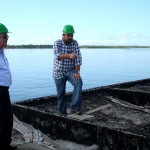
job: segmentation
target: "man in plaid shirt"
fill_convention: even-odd
[[[59,114],[65,116],[67,115],[67,106],[65,98],[66,88],[66,82],[68,81],[72,84],[74,88],[72,98],[72,112],[77,114],[80,115],[82,114],[81,110],[81,106],[82,86],[82,80],[80,74],[80,67],[82,63],[82,58],[79,47],[77,41],[73,39],[74,29],[72,25],[65,25],[63,31],[62,39],[55,42],[53,47],[54,49],[54,60],[53,77],[55,82],[57,93],[57,98]]]

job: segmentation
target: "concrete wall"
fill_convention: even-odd
[[[99,126],[97,130],[98,134],[98,143],[100,150],[149,150],[150,148],[150,140],[147,138],[143,136],[134,134],[129,132],[125,132],[116,130],[110,129],[100,127]]]
[[[32,125],[33,126],[37,129],[41,130],[43,133],[47,134],[50,138],[55,139],[61,139],[71,141],[82,144],[87,145],[91,145],[95,143],[96,145],[97,141],[97,128],[95,125],[87,123],[80,121],[54,115],[40,111],[38,111],[32,108],[26,107],[28,106],[12,105],[14,114],[18,117],[18,119],[22,121]]]
[[[37,105],[48,104],[50,100],[51,103],[56,103],[56,94],[55,96],[43,97],[36,99],[31,99],[26,101],[14,103],[13,108],[14,114],[22,121],[30,124],[34,126],[35,128],[40,130],[51,138],[54,139],[60,139],[67,140],[81,144],[90,145],[95,144],[99,145],[101,150],[131,150],[129,149],[138,150],[150,150],[150,137],[132,133],[133,132],[127,132],[108,128],[99,126],[89,123],[68,118],[66,118],[50,114],[43,111],[39,111],[33,108]],[[145,84],[150,81],[150,79],[146,79],[144,80],[136,81],[132,82],[128,82],[120,84],[111,85],[109,86],[99,87],[83,91],[83,97],[85,98],[87,97],[92,99],[94,95],[98,95],[100,94],[108,96],[108,95],[134,104],[139,105],[146,106],[144,105],[150,106],[150,92],[144,92],[134,91],[127,89],[121,89],[124,88],[128,88],[137,84]],[[73,93],[68,93],[66,97],[70,99]]]

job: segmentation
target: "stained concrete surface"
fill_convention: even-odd
[[[93,119],[89,120],[84,120],[77,122],[75,127],[82,127],[77,125],[83,122],[91,123],[83,125],[86,130],[91,126],[95,127],[96,131],[90,135],[95,135],[95,132],[97,132],[98,137],[91,142],[97,142],[99,146],[103,149],[112,148],[120,149],[122,145],[129,149],[134,148],[143,149],[148,149],[150,142],[150,115],[149,111],[145,112],[140,109],[136,109],[142,104],[142,107],[149,106],[149,99],[150,95],[149,91],[149,87],[150,79],[147,83],[147,80],[141,83],[138,82],[134,83],[121,84],[114,86],[110,87],[98,88],[84,92],[83,95],[83,104],[82,111],[87,115],[89,111]],[[56,97],[52,96],[53,97],[48,97],[30,100],[25,102],[17,103],[21,106],[14,106],[15,111],[18,116],[22,119],[33,124],[42,128],[44,127],[51,127],[52,129],[50,133],[48,128],[44,132],[49,134],[50,137],[58,137],[63,134],[66,135],[73,140],[79,140],[79,137],[83,135],[81,129],[84,130],[83,128],[73,128],[76,134],[69,134],[74,133],[69,125],[73,126],[74,121],[69,115],[69,110],[68,112],[68,116],[63,118],[58,116],[56,100]],[[28,116],[28,107],[30,107],[29,111],[36,114],[38,117],[37,119],[31,117],[29,120],[25,117]],[[71,94],[66,96],[67,100],[68,110],[71,108]],[[137,105],[136,107],[127,107],[131,105],[126,103],[127,104],[121,102],[121,100]],[[107,97],[108,95],[113,98],[117,99],[120,103],[113,101]],[[81,138],[79,142],[83,142]],[[98,109],[102,107],[105,109]],[[116,139],[121,142],[118,143]],[[139,88],[141,90],[138,92]],[[57,130],[54,129],[58,127]],[[25,112],[27,115],[24,115]],[[79,135],[78,137],[75,135]],[[108,106],[110,107],[103,107]]]
[[[84,100],[82,110],[84,113],[88,112],[93,109],[104,106],[108,105],[111,107],[107,107],[98,111],[93,111],[93,112],[89,114],[95,118],[93,119],[91,119],[91,123],[94,124],[105,127],[113,128],[118,129],[126,130],[126,131],[130,130],[131,132],[132,128],[134,131],[135,129],[147,125],[145,124],[150,124],[150,114],[148,113],[122,106],[120,104],[112,102],[110,99],[100,94],[98,94],[91,97],[84,97]],[[40,104],[35,106],[34,108],[38,110],[40,110],[54,114],[58,115],[57,114],[57,110],[56,105],[54,107],[54,104],[49,101],[49,103],[40,105]],[[68,107],[70,107],[70,104],[68,100]],[[68,117],[72,117],[74,115],[68,115]],[[89,120],[84,120],[87,121]]]

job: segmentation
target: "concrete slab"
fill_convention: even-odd
[[[69,118],[72,118],[80,120],[93,120],[94,118],[94,116],[85,114],[79,115],[73,114],[68,115]]]
[[[41,145],[39,145],[35,143],[29,143],[25,144],[19,145],[17,147],[17,150],[53,150],[55,149],[51,149]]]

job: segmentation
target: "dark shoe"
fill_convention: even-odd
[[[76,115],[82,115],[83,114],[81,110],[79,109],[77,110],[76,111]]]
[[[73,109],[71,109],[70,113],[75,113],[77,112]]]
[[[76,110],[73,109],[72,108],[71,113],[75,113],[77,115],[82,115],[83,114],[81,110],[82,109],[78,109]]]

